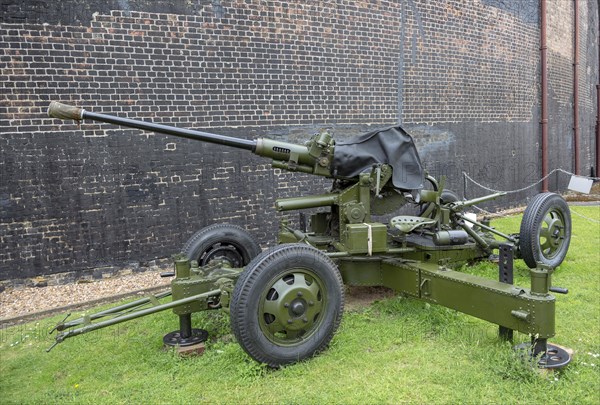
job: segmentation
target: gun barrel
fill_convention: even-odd
[[[507,194],[505,191],[496,193],[480,197],[469,200],[461,201],[450,203],[451,206],[459,210],[465,207],[471,206],[487,201],[495,199],[499,197]]]
[[[81,120],[86,119],[150,131],[171,135],[183,138],[224,145],[255,152],[257,142],[253,140],[242,139],[199,131],[175,127],[108,115],[104,114],[90,112],[78,107],[68,105],[53,101],[48,108],[48,115],[53,118]]]
[[[328,133],[315,134],[311,140],[304,145],[262,138],[251,140],[158,124],[87,111],[81,108],[52,101],[48,109],[48,115],[54,118],[80,120],[87,119],[132,128],[156,132],[194,140],[233,147],[250,151],[255,154],[263,157],[272,159],[272,166],[289,171],[303,172],[326,177],[332,177],[330,166],[333,158],[334,142]]]

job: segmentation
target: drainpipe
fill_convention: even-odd
[[[595,172],[594,177],[600,177],[599,171],[600,167],[600,84],[597,84],[597,112],[596,135],[596,153]],[[600,64],[600,57],[599,62]],[[599,74],[600,76],[600,71]]]
[[[596,135],[596,148],[595,171],[594,177],[600,177],[600,82],[596,87],[597,89],[597,112]],[[598,61],[600,66],[600,5],[598,8],[599,20],[598,33],[598,53],[599,59]],[[600,81],[600,68],[599,69],[599,76],[598,80]]]
[[[547,68],[546,18],[546,0],[540,0],[540,14],[541,19],[540,26],[540,43],[541,71],[541,127],[542,137],[541,141],[542,157],[542,177],[547,176],[548,172],[548,117],[547,99],[548,95]],[[542,183],[542,192],[548,192],[548,180],[546,177]]]
[[[596,135],[596,153],[595,172],[594,177],[600,177],[599,171],[600,167],[600,84],[597,84],[597,112]],[[600,62],[600,56],[599,58],[599,64]],[[599,53],[600,55],[600,48]],[[599,74],[600,76],[600,71]]]
[[[578,0],[573,0],[574,12],[574,47],[573,70],[573,134],[574,172],[576,175],[580,175],[579,168],[579,124],[578,97],[578,82],[579,52],[579,23]]]

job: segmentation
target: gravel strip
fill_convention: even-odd
[[[39,319],[60,313],[64,313],[92,308],[105,303],[118,302],[126,297],[136,295],[145,296],[168,290],[171,278],[161,278],[158,272],[151,271],[99,280],[92,282],[43,287],[9,289],[0,293],[0,325],[15,325]],[[345,309],[351,311],[369,305],[374,302],[394,296],[394,292],[390,289],[383,287],[346,287],[346,302]]]
[[[115,296],[120,296],[144,289],[164,286],[167,290],[172,278],[160,278],[159,272],[149,271],[148,272],[132,274],[83,283],[30,288],[8,289],[0,293],[0,319],[24,317],[36,313],[73,305],[81,305],[85,303]]]

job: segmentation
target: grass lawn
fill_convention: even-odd
[[[508,344],[497,339],[497,326],[445,308],[398,296],[347,313],[329,349],[313,359],[277,370],[268,369],[252,361],[232,339],[226,314],[222,312],[194,314],[194,325],[209,330],[211,338],[204,356],[182,359],[172,352],[162,350],[162,334],[178,328],[177,318],[168,311],[67,340],[48,354],[44,350],[53,342],[46,332],[62,317],[58,316],[38,322],[0,330],[0,399],[2,403],[193,403],[401,403],[547,403],[600,404],[600,225],[573,214],[573,233],[569,255],[553,275],[553,284],[570,289],[569,295],[557,295],[556,335],[551,341],[576,350],[573,362],[562,371],[542,373],[519,361]],[[518,232],[520,220],[518,216],[494,221],[493,225],[506,232]],[[528,271],[522,261],[515,261],[515,284],[529,287]],[[498,273],[494,264],[483,263],[467,271],[496,279]],[[600,208],[576,206],[571,210],[600,221]],[[529,340],[527,336],[515,333],[516,343]]]

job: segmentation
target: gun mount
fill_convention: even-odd
[[[571,224],[569,208],[561,197],[552,193],[538,194],[525,211],[519,234],[507,235],[493,228],[485,218],[481,223],[464,213],[475,204],[500,197],[502,192],[462,202],[452,191],[444,189],[445,177],[438,181],[424,171],[412,137],[399,126],[377,130],[348,141],[336,143],[328,131],[321,131],[303,145],[261,138],[248,140],[90,112],[52,101],[47,114],[55,118],[80,120],[87,119],[243,149],[272,160],[272,167],[332,178],[332,189],[322,194],[276,200],[275,208],[280,211],[323,208],[311,216],[307,229],[293,229],[285,220],[281,221],[277,246],[262,252],[256,241],[242,227],[226,224],[210,225],[193,234],[175,258],[175,270],[170,293],[173,301],[144,309],[155,298],[148,298],[57,325],[57,343],[76,335],[171,308],[180,320],[180,330],[168,334],[163,338],[165,345],[194,346],[207,337],[203,331],[191,328],[191,313],[211,309],[224,308],[229,310],[232,329],[240,345],[254,359],[274,367],[308,358],[326,348],[341,321],[344,302],[343,284],[388,287],[412,297],[452,308],[499,325],[500,337],[511,339],[514,330],[532,335],[531,356],[539,356],[539,367],[562,367],[570,361],[570,355],[559,347],[548,344],[547,339],[555,335],[555,298],[550,292],[566,293],[565,289],[551,286],[551,274],[564,259],[570,242]],[[453,264],[488,259],[497,250],[500,256],[499,282],[453,270]],[[512,286],[512,256],[523,259],[531,269],[531,288]],[[395,216],[386,224],[376,221],[374,216],[394,213],[407,204],[416,206],[420,214]]]

